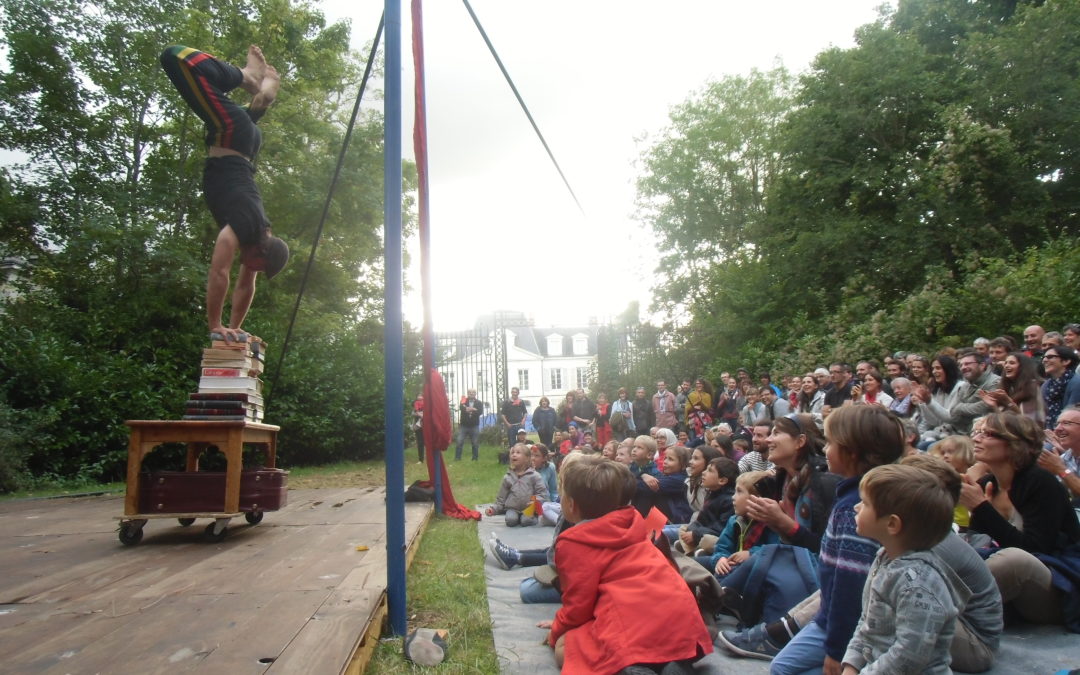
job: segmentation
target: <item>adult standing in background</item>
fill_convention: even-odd
[[[687,402],[691,391],[691,385],[689,380],[683,380],[680,385],[675,395],[678,423],[680,425],[677,429],[688,430],[687,427],[689,414]]]
[[[635,398],[632,403],[633,424],[638,434],[648,434],[649,430],[656,424],[651,401],[647,397],[646,391],[644,387],[637,387],[635,393]]]
[[[617,399],[612,403],[610,417],[612,421],[618,416],[623,418],[623,422],[620,424],[611,423],[611,427],[613,434],[613,438],[617,441],[622,442],[625,438],[636,436],[636,426],[634,418],[633,404],[628,398],[627,390],[623,387],[620,387],[617,394]]]
[[[425,447],[423,433],[422,422],[424,414],[424,401],[422,395],[418,395],[414,401],[412,413],[413,422],[412,427],[414,431],[418,452],[418,463],[423,463],[425,458]]]
[[[674,394],[667,390],[665,381],[662,380],[657,382],[657,387],[658,391],[652,396],[652,407],[656,426],[670,429],[676,431],[678,424],[676,400]]]
[[[551,407],[548,397],[544,396],[539,401],[538,408],[534,410],[532,418],[532,425],[536,429],[540,443],[549,448],[552,448],[552,438],[555,430],[556,422],[556,413],[555,409]]]
[[[455,454],[455,460],[461,460],[465,438],[469,438],[472,446],[472,461],[478,460],[479,435],[480,418],[483,414],[483,402],[479,400],[475,389],[469,389],[466,396],[462,398],[459,404],[459,423],[458,436]]]
[[[588,431],[590,426],[593,424],[596,416],[596,406],[587,396],[583,388],[578,388],[576,394],[575,401],[573,407],[573,419],[577,424],[579,430],[583,432]]]
[[[515,445],[518,430],[522,429],[526,414],[526,402],[519,397],[519,390],[516,386],[511,389],[511,398],[503,402],[500,411],[501,420],[507,430],[508,447]]]

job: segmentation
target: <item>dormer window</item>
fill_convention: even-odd
[[[547,343],[547,350],[548,356],[562,356],[563,339],[561,335],[557,334],[551,334],[546,337]]]
[[[573,336],[573,354],[577,356],[586,355],[588,354],[588,337],[583,334],[578,334]]]

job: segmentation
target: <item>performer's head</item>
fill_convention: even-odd
[[[259,244],[242,248],[242,262],[249,269],[263,272],[268,279],[272,279],[284,268],[288,261],[290,253],[288,246],[282,239],[270,235],[268,230],[267,235]]]

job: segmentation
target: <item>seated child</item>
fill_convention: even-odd
[[[974,464],[974,445],[971,437],[964,435],[952,435],[946,437],[928,449],[928,454],[939,457],[963,476]],[[953,522],[964,531],[970,523],[970,514],[967,508],[958,503],[954,510]]]
[[[737,464],[732,460],[725,457],[711,459],[706,468],[702,480],[702,485],[708,492],[705,504],[689,525],[680,531],[676,547],[689,554],[702,555],[712,555],[715,545],[734,512],[733,501],[736,480],[739,474]]]
[[[548,499],[553,502],[558,500],[557,477],[557,473],[554,466],[549,461],[549,455],[548,448],[542,444],[534,444],[530,450],[530,458],[533,469],[543,478],[548,491]]]
[[[774,658],[772,667],[777,672],[800,672],[819,669],[831,672],[838,671],[859,617],[861,599],[858,590],[863,587],[878,548],[878,542],[859,535],[856,530],[854,506],[858,501],[858,487],[861,477],[873,467],[894,463],[902,456],[906,444],[900,419],[881,406],[846,406],[835,409],[825,418],[826,454],[830,471],[843,477],[836,487],[836,496],[820,546],[818,574],[821,599],[819,610],[812,621],[801,629]]]
[[[721,452],[715,448],[707,445],[702,445],[693,449],[687,469],[688,479],[686,483],[687,500],[694,515],[702,509],[708,496],[708,489],[703,484],[703,477],[708,464],[712,460],[722,456]]]
[[[613,439],[605,443],[600,454],[605,458],[614,461],[616,458],[616,452],[619,445],[619,442]]]
[[[620,443],[616,451],[615,461],[616,461],[629,467],[633,463],[632,454],[632,446],[635,439],[629,438]]]
[[[555,559],[560,577],[563,604],[552,622],[539,622],[538,627],[551,628],[546,641],[555,649],[555,658],[564,673],[614,673],[637,664],[657,665],[695,661],[713,650],[712,645],[692,592],[668,560],[649,540],[643,519],[628,503],[637,483],[625,466],[599,457],[584,457],[564,469],[561,475],[564,517],[577,524],[560,535],[555,546]],[[664,634],[664,641],[648,640],[641,637]]]
[[[771,474],[766,471],[753,471],[739,475],[735,482],[733,501],[734,517],[729,519],[716,544],[712,555],[705,559],[698,559],[706,568],[714,572],[721,581],[737,566],[749,559],[754,552],[762,545],[780,543],[779,535],[762,522],[755,522],[747,515],[750,495],[762,496],[763,490],[761,486],[773,481]]]
[[[733,438],[732,443],[733,449],[731,459],[739,463],[750,451],[751,446],[750,441],[744,438]]]
[[[581,444],[581,437],[577,428],[576,423],[571,422],[568,426],[568,431],[563,435],[564,439],[559,445],[559,451],[561,455],[565,455]]]
[[[654,505],[667,517],[670,523],[679,524],[688,523],[693,514],[687,499],[687,476],[686,471],[692,452],[684,446],[672,446],[666,448],[664,452],[660,477],[644,474],[640,477],[647,487],[655,493]]]
[[[634,440],[631,450],[632,463],[629,468],[637,483],[636,490],[631,503],[639,512],[643,516],[647,515],[656,502],[656,496],[654,490],[645,484],[643,477],[648,476],[658,480],[661,475],[654,461],[657,447],[656,441],[649,436],[639,435]]]
[[[518,443],[509,450],[509,467],[500,486],[494,505],[485,511],[488,516],[505,513],[505,524],[510,527],[535,525],[538,520],[536,516],[527,516],[522,513],[533,501],[534,497],[547,502],[549,495],[544,480],[530,465],[530,455],[526,445]]]
[[[950,673],[950,648],[958,614],[972,593],[954,571],[930,550],[951,531],[953,500],[940,483],[917,468],[900,465],[887,465],[871,469],[860,481],[859,491],[861,500],[855,507],[856,533],[881,543],[866,581],[862,598],[862,614],[842,660],[844,675],[859,673]]]

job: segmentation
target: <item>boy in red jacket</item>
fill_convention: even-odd
[[[666,557],[648,539],[644,520],[629,503],[637,484],[626,466],[600,457],[584,457],[565,468],[560,475],[563,516],[576,525],[559,535],[555,545],[555,566],[559,570],[563,604],[552,622],[542,622],[537,626],[551,629],[547,639],[564,674],[608,674],[635,665],[656,667],[675,662],[693,662],[712,651],[712,645],[692,592]],[[639,639],[643,635],[665,635],[662,641]]]

